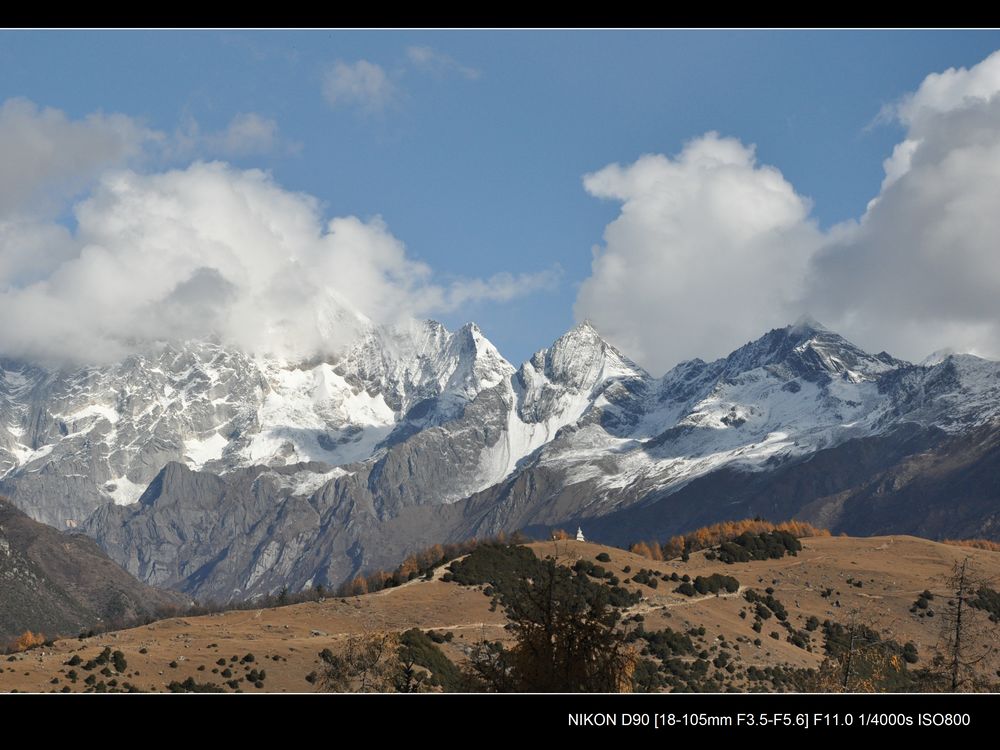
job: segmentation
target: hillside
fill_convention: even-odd
[[[29,629],[50,636],[72,634],[102,625],[130,622],[154,614],[159,608],[183,603],[187,598],[174,593],[159,591],[137,581],[117,565],[89,538],[79,534],[63,534],[48,526],[32,520],[5,499],[0,498],[0,645]]]
[[[623,581],[643,569],[662,575],[708,576],[716,572],[737,578],[739,593],[688,597],[673,591],[677,584],[660,581],[655,589],[633,581],[624,585],[641,594],[641,600],[625,611],[626,626],[635,629],[638,614],[646,632],[669,628],[681,634],[695,629],[691,639],[695,652],[705,651],[709,662],[721,657],[735,668],[723,675],[731,690],[794,689],[779,676],[797,668],[818,668],[824,657],[823,627],[807,630],[808,619],[846,624],[853,618],[899,644],[913,642],[918,657],[913,669],[928,665],[939,637],[941,617],[947,598],[946,580],[954,563],[968,556],[980,572],[1000,583],[1000,553],[947,545],[907,536],[883,536],[870,538],[820,537],[803,539],[797,556],[727,565],[695,552],[688,561],[655,562],[616,548],[572,541],[540,542],[528,545],[539,556],[554,555],[561,564],[571,565],[580,558],[593,562],[603,552],[611,561],[598,563]],[[275,608],[171,619],[82,640],[68,639],[0,662],[0,689],[24,691],[86,691],[88,676],[121,687],[126,681],[140,690],[163,691],[171,681],[222,684],[262,669],[267,673],[260,689],[244,680],[236,688],[247,691],[299,692],[317,689],[305,677],[320,668],[319,651],[339,648],[349,634],[382,629],[401,632],[413,627],[454,634],[439,648],[458,665],[478,641],[507,638],[502,608],[493,611],[480,586],[465,586],[441,580],[447,566],[438,568],[433,580],[418,580],[373,594]],[[798,646],[788,640],[788,632],[769,615],[759,633],[753,630],[754,616],[744,594],[751,588],[763,597],[768,587],[786,610],[789,626],[808,640]],[[121,651],[128,665],[120,674],[65,665],[76,655],[85,664],[107,648]],[[977,665],[980,675],[995,678],[1000,665],[1000,653]],[[937,594],[929,607],[910,612],[924,590]],[[753,668],[779,667],[777,684]],[[693,665],[698,656],[690,653],[679,661]],[[77,682],[69,680],[69,670],[76,670]],[[987,627],[976,638],[990,637]]]

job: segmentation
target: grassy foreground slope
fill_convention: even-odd
[[[685,664],[708,660],[710,674],[719,674],[722,689],[790,689],[794,686],[756,678],[760,670],[817,668],[825,658],[823,621],[846,624],[853,620],[900,644],[912,643],[916,656],[911,668],[926,666],[940,637],[941,615],[948,599],[947,582],[956,561],[969,557],[978,572],[1000,583],[1000,552],[951,546],[904,535],[865,538],[817,537],[801,539],[802,549],[794,556],[727,564],[696,551],[688,560],[655,561],[620,549],[569,540],[528,544],[538,557],[551,556],[570,568],[580,558],[596,565],[642,598],[622,612],[626,627],[651,631],[671,630],[691,638],[691,652],[677,655]],[[467,586],[443,580],[446,565],[430,580],[417,579],[376,593],[275,608],[171,619],[82,640],[69,639],[0,660],[0,691],[85,691],[101,682],[112,689],[128,684],[144,691],[164,691],[171,682],[212,683],[226,691],[310,692],[318,688],[305,678],[322,666],[320,651],[340,648],[351,633],[421,629],[453,634],[438,647],[460,667],[472,647],[481,641],[509,639],[503,607],[493,607],[482,586]],[[718,574],[738,580],[738,591],[690,595],[675,592],[682,581],[669,581],[673,573],[694,580]],[[111,661],[84,668],[106,649],[121,652],[125,667],[119,671]],[[996,678],[1000,655],[993,654],[975,667],[983,676]],[[760,618],[758,602],[746,599],[750,589],[752,598],[771,599],[768,617]],[[914,606],[926,590],[936,595],[923,607]],[[772,610],[778,606],[786,612],[783,626]]]

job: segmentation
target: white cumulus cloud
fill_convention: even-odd
[[[281,189],[268,174],[214,162],[147,176],[125,169],[104,174],[90,196],[75,206],[76,232],[53,225],[0,223],[0,353],[42,361],[111,361],[159,341],[214,337],[249,351],[299,357],[331,352],[348,343],[367,322],[390,323],[455,307],[475,299],[505,300],[538,288],[536,277],[496,276],[486,281],[458,280],[447,286],[435,284],[429,267],[408,257],[404,246],[378,218],[366,221],[350,216],[325,220],[314,197]]]
[[[584,177],[584,187],[593,196],[622,202],[621,214],[605,229],[603,246],[595,248],[591,275],[582,285],[574,308],[577,319],[590,319],[602,333],[647,368],[660,373],[684,358],[721,356],[787,319],[787,304],[797,294],[810,252],[821,238],[808,218],[809,203],[793,189],[777,169],[757,163],[753,147],[711,132],[688,143],[675,158],[647,154],[628,166],[611,165]]]
[[[920,359],[933,350],[948,347],[994,357],[1000,355],[1000,253],[996,250],[1000,229],[1000,60],[999,51],[972,68],[952,69],[928,76],[914,93],[904,98],[895,110],[906,130],[906,135],[885,164],[886,174],[882,190],[859,221],[840,228],[813,258],[803,299],[820,318],[872,349],[884,348],[908,359]]]
[[[647,154],[628,166],[611,165],[583,179],[589,194],[622,202],[621,214],[605,229],[604,244],[595,249],[591,275],[581,286],[574,309],[577,319],[590,318],[602,332],[653,371],[662,371],[684,358],[718,356],[806,312],[865,348],[915,360],[945,346],[993,357],[1000,356],[1000,210],[1000,55],[998,51],[977,65],[928,75],[918,89],[887,110],[907,131],[885,161],[882,188],[860,218],[820,233],[810,217],[810,206],[775,168],[756,164],[752,147],[711,134],[692,140],[676,158]]]

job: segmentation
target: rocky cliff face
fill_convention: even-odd
[[[948,463],[947,457],[994,439],[1000,415],[1000,364],[965,355],[942,355],[919,365],[865,352],[811,320],[774,330],[716,362],[685,361],[659,379],[649,375],[583,323],[515,370],[473,325],[452,333],[432,322],[391,329],[371,329],[349,352],[300,364],[251,357],[210,344],[193,344],[102,369],[51,372],[22,363],[5,363],[0,388],[1,487],[32,515],[60,526],[75,521],[135,576],[206,597],[225,599],[320,583],[335,584],[361,570],[393,565],[414,548],[471,535],[584,523],[589,536],[616,542],[679,531],[693,524],[746,515],[826,519],[835,529],[894,531],[915,520],[905,506],[882,499],[917,492],[928,535],[951,528],[941,507],[963,502],[964,529],[997,537],[993,516],[1000,494],[971,481],[968,502],[919,483]],[[993,460],[986,450],[976,472]]]
[[[371,458],[388,444],[459,414],[464,404],[514,371],[473,325],[452,333],[431,321],[388,329],[371,329],[349,352],[316,362],[294,362],[246,355],[212,343],[194,342],[130,358],[112,367],[48,370],[23,363],[0,360],[0,489],[33,518],[61,528],[74,527],[102,504],[132,505],[167,462],[176,461],[193,468],[222,473],[248,466],[320,461],[335,466]]]

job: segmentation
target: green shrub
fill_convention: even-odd
[[[168,690],[173,693],[219,693],[224,692],[221,687],[213,683],[197,683],[193,677],[189,677],[182,682],[174,681],[167,685]]]
[[[723,590],[730,593],[734,593],[739,590],[740,585],[737,579],[731,576],[726,576],[719,574],[713,574],[707,577],[697,576],[694,581],[694,588],[697,592],[702,594],[713,593],[717,594]]]
[[[447,691],[456,692],[464,690],[465,686],[460,670],[444,654],[436,644],[445,642],[449,639],[443,635],[439,640],[416,628],[411,628],[400,636],[399,658],[403,664],[415,664],[426,668],[434,679]]]
[[[793,630],[786,639],[787,641],[804,650],[809,650],[809,639],[805,634]]]
[[[995,623],[1000,623],[1000,592],[997,591],[984,585],[980,587],[976,593],[976,598],[970,601],[970,605],[976,608],[983,610],[988,613],[990,620]]]
[[[763,619],[768,619],[770,615],[765,612],[769,609],[776,617],[779,621],[784,622],[787,618],[788,614],[786,609],[781,602],[770,593],[762,596],[760,593],[752,589],[748,589],[744,594],[744,598],[749,602],[756,605],[757,615]]]
[[[794,556],[802,549],[801,542],[790,533],[783,531],[762,532],[757,534],[747,531],[730,541],[724,542],[714,551],[719,560],[727,564],[756,560],[779,559],[787,554]]]
[[[491,585],[494,590],[494,598],[498,601],[510,597],[512,593],[520,590],[525,580],[539,580],[546,572],[548,561],[541,560],[525,546],[496,544],[481,544],[464,558],[451,563],[450,568],[456,582],[465,585]],[[611,607],[624,607],[637,603],[641,597],[637,592],[632,592],[618,586],[608,586],[590,581],[590,577],[603,578],[606,571],[587,560],[580,559],[572,568],[576,573],[574,586],[586,601],[606,600]]]
[[[609,554],[605,552],[597,554],[596,558],[600,562],[607,563],[611,561]]]

